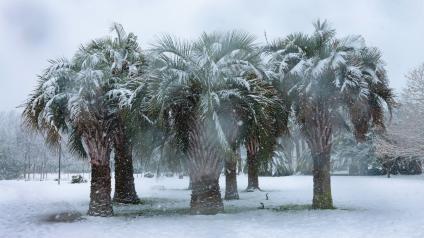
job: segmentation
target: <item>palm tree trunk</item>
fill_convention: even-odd
[[[235,200],[239,199],[239,196],[237,188],[237,160],[233,159],[235,160],[227,160],[225,163],[225,167],[226,185],[225,196],[225,200]],[[237,157],[239,157],[238,154]]]
[[[219,183],[219,179],[214,178],[214,176],[203,176],[198,180],[193,182],[192,186],[191,203],[191,213],[194,214],[213,215],[223,211],[223,204],[220,191]]]
[[[98,164],[92,163],[91,180],[90,202],[89,206],[88,215],[93,216],[102,216],[104,217],[113,215],[112,203],[111,202],[111,180],[109,163],[105,164]]]
[[[313,198],[312,207],[315,209],[333,209],[330,172],[331,168],[330,160],[332,143],[331,144],[332,132],[332,126],[329,112],[323,109],[318,106],[310,117],[308,117],[308,126],[305,130],[307,140],[311,153],[313,161]]]
[[[223,211],[223,204],[220,191],[219,182],[219,177],[223,167],[223,161],[222,152],[215,137],[211,136],[208,129],[208,125],[199,120],[194,120],[193,125],[189,133],[188,167],[192,184],[192,188],[191,201],[190,205],[192,214],[216,214]]]
[[[113,215],[113,211],[111,197],[111,179],[109,162],[110,160],[110,148],[108,140],[100,133],[95,133],[96,137],[85,140],[91,162],[91,179],[90,202],[89,206],[88,215],[93,216],[102,216],[104,217]]]
[[[330,168],[330,153],[327,151],[319,153],[316,153],[312,156],[313,160],[313,202],[312,207],[315,209],[332,209],[333,207],[331,188]]]
[[[134,178],[133,173],[134,175],[132,156],[132,147],[129,143],[124,133],[118,133],[115,140],[115,190],[113,200],[115,202],[129,204],[134,204],[140,201],[138,197],[135,189]]]
[[[259,162],[257,156],[257,147],[255,142],[251,141],[247,146],[247,157],[248,177],[248,185],[246,189],[246,191],[251,192],[256,190],[260,190],[259,185],[258,177],[259,175],[258,169],[259,165]]]

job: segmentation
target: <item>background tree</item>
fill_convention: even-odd
[[[424,115],[424,63],[415,68],[406,74],[407,84],[403,90],[397,107],[394,111],[392,120],[385,135],[377,137],[375,145],[376,154],[379,163],[383,165],[384,170],[389,178],[391,173],[410,173],[414,174],[422,172],[421,164],[424,149],[422,141],[424,140],[423,126],[421,122]]]
[[[310,149],[313,160],[313,175],[314,185],[313,208],[320,209],[333,208],[330,177],[330,157],[333,135],[335,128],[346,125],[345,118],[349,118],[353,126],[355,136],[357,140],[364,141],[370,123],[380,129],[384,129],[384,108],[386,104],[390,110],[393,103],[393,95],[391,90],[388,86],[388,81],[379,50],[375,48],[366,47],[363,38],[359,36],[350,36],[339,39],[335,38],[335,30],[330,28],[327,22],[318,21],[314,24],[315,32],[311,35],[296,33],[271,43],[266,50],[269,54],[270,76],[274,78],[283,97],[289,97],[288,101]]]
[[[267,155],[272,155],[276,143],[276,139],[285,128],[277,123],[285,121],[283,119],[286,115],[284,108],[278,99],[276,92],[268,82],[254,75],[249,75],[247,79],[250,84],[250,90],[240,91],[240,99],[230,107],[233,111],[221,112],[222,116],[224,122],[230,122],[231,127],[224,123],[224,130],[234,152],[237,156],[232,159],[227,159],[225,168],[226,176],[226,199],[238,198],[236,177],[237,161],[240,157],[238,150],[241,145],[252,138],[257,138],[259,145],[258,155],[268,159]],[[252,184],[252,181],[256,181],[255,186],[248,187],[248,191],[259,189],[258,182],[258,169],[259,163],[252,162],[248,157],[249,184]],[[258,103],[257,98],[261,98],[262,103]],[[277,117],[281,117],[283,120],[276,120]],[[261,159],[255,157],[252,159]]]
[[[260,105],[255,105],[254,109],[260,113],[256,113],[256,115],[248,115],[244,125],[244,140],[247,153],[246,164],[247,164],[248,180],[248,185],[245,191],[251,191],[260,190],[259,185],[259,173],[261,165],[271,160],[277,145],[277,139],[281,136],[283,136],[283,132],[287,132],[287,122],[289,113],[284,104],[283,99],[279,97],[275,89],[269,83],[269,85],[262,82],[263,86],[262,87],[267,89],[262,91],[262,95],[270,101],[266,106]]]
[[[23,126],[23,121],[21,115],[16,111],[10,111],[8,112],[0,112],[0,159],[1,167],[0,179],[13,179],[36,180],[44,180],[57,178],[58,166],[58,155],[56,150],[51,150],[46,145],[43,136],[37,133],[34,133]],[[88,172],[88,163],[82,160],[73,158],[68,150],[62,150],[62,156],[61,167],[62,173],[68,177],[70,173],[83,173]]]

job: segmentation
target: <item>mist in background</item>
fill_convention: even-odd
[[[41,0],[37,1],[13,0],[1,0],[0,5],[0,111],[13,109],[22,104],[34,87],[38,76],[47,65],[47,59],[62,57],[70,57],[80,44],[108,34],[110,25],[114,22],[120,22],[128,32],[135,32],[143,48],[147,48],[154,41],[155,37],[163,33],[170,33],[182,38],[194,38],[204,31],[241,29],[254,33],[258,38],[258,42],[265,42],[264,31],[269,40],[299,31],[310,33],[313,29],[311,23],[318,18],[329,20],[340,36],[351,34],[360,34],[364,36],[368,45],[379,47],[382,51],[388,69],[392,87],[399,91],[405,84],[404,75],[411,69],[424,61],[422,54],[424,50],[424,1],[418,0],[402,1],[340,1],[332,0],[309,1],[305,0],[291,1],[270,0],[266,1],[240,0],[230,1],[220,0],[208,1],[190,0],[170,1],[140,1],[132,0],[110,1],[99,0],[91,1],[78,0],[72,1]]]

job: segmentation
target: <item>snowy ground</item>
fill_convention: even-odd
[[[251,193],[240,192],[240,201],[225,202],[225,213],[213,216],[193,216],[187,214],[189,204],[190,192],[186,190],[188,179],[166,178],[156,179],[136,178],[136,190],[145,202],[145,205],[121,206],[114,206],[116,216],[111,218],[88,217],[84,215],[82,220],[67,223],[50,221],[57,214],[68,212],[79,212],[85,214],[89,200],[89,184],[70,184],[66,181],[59,186],[53,181],[0,181],[0,237],[10,238],[19,237],[70,237],[74,238],[97,237],[173,237],[232,237],[346,237],[424,237],[424,176],[395,176],[390,179],[383,177],[350,177],[338,176],[332,177],[333,197],[338,210],[318,211],[309,210],[305,205],[310,204],[312,195],[312,178],[308,176],[293,176],[289,177],[271,178],[260,177],[260,185],[264,191]],[[238,177],[240,189],[245,188],[247,181],[246,176]],[[258,209],[261,201],[265,204],[265,210]],[[269,194],[269,200],[265,200],[265,193]]]

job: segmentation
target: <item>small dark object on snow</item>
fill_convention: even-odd
[[[83,178],[81,175],[75,175],[73,176],[72,177],[71,182],[72,184],[81,183],[85,183],[88,181],[84,179]]]
[[[57,214],[52,214],[45,218],[44,221],[49,222],[57,222],[62,223],[60,222],[69,223],[82,220],[83,220],[82,215],[81,213],[75,211],[71,211],[69,212],[65,212]]]
[[[270,193],[266,193],[266,200],[269,200],[269,196],[267,195]]]
[[[164,174],[166,175],[164,176],[168,177],[172,177],[175,175],[171,172],[168,172]]]
[[[260,202],[261,206],[257,208],[260,209],[264,209],[264,203]]]
[[[183,179],[185,177],[183,175],[179,175],[179,179]]]
[[[155,174],[148,172],[144,174],[144,177],[148,178],[152,178],[155,176],[153,175]]]

